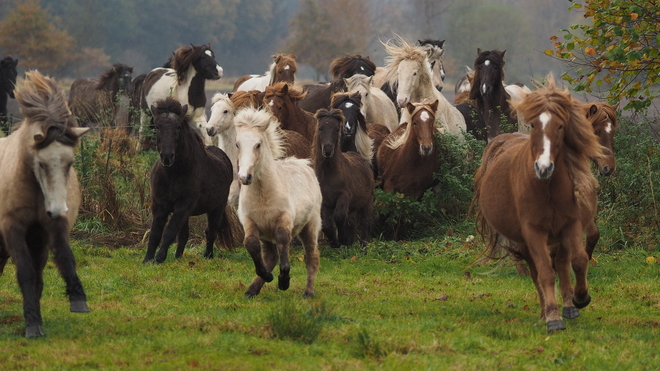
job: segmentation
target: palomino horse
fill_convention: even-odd
[[[90,124],[96,124],[100,127],[114,126],[116,114],[119,107],[119,97],[121,93],[128,94],[131,86],[131,76],[134,68],[121,63],[115,63],[112,68],[105,71],[96,79],[76,79],[71,85],[69,96],[69,107],[81,126],[90,126]]]
[[[154,260],[158,263],[165,262],[170,245],[177,239],[178,244],[175,257],[181,257],[189,236],[189,217],[206,214],[208,225],[206,232],[206,249],[203,257],[209,258],[213,257],[213,246],[218,234],[223,245],[230,249],[234,249],[234,236],[229,213],[231,209],[227,207],[228,196],[232,177],[232,165],[226,154],[217,147],[204,145],[201,138],[190,125],[190,118],[187,114],[187,106],[183,106],[171,96],[157,102],[151,108],[156,128],[156,143],[160,159],[151,168],[152,224],[146,253],[143,264]],[[160,244],[160,248],[156,256],[156,250]]]
[[[308,160],[290,158],[280,159],[283,154],[281,134],[279,134],[277,121],[266,112],[248,108],[239,112],[236,116],[238,159],[238,175],[242,184],[239,198],[238,215],[245,231],[244,244],[253,260],[257,276],[245,293],[245,297],[254,297],[259,293],[265,282],[271,282],[274,278],[272,272],[279,259],[280,273],[278,280],[279,289],[288,290],[290,282],[290,273],[289,250],[292,238],[299,236],[304,247],[307,272],[307,283],[303,296],[308,297],[314,296],[314,284],[319,266],[319,255],[317,241],[321,228],[321,208],[322,196],[318,181]]]
[[[8,97],[14,99],[14,88],[16,84],[18,60],[11,57],[10,55],[0,60],[0,129],[4,130],[5,122],[9,120],[7,108]]]
[[[489,248],[491,255],[499,248],[505,248],[527,262],[540,299],[542,317],[545,321],[549,332],[566,329],[560,316],[555,295],[555,273],[559,276],[563,305],[562,316],[573,319],[579,315],[578,309],[587,306],[591,299],[588,292],[587,273],[589,259],[582,239],[584,227],[596,217],[596,180],[590,171],[590,157],[597,160],[605,156],[592,127],[585,117],[581,104],[572,98],[568,92],[557,89],[551,74],[548,85],[531,93],[520,103],[513,106],[532,128],[530,135],[517,133],[500,135],[487,145],[482,158],[482,163],[475,176],[475,203],[479,204],[478,223],[481,233],[489,236]],[[515,243],[506,247],[496,244],[499,235]],[[575,291],[572,285],[570,275],[571,265],[576,277]]]
[[[278,54],[273,56],[274,61],[264,75],[247,75],[243,76],[236,81],[233,87],[233,91],[246,91],[255,90],[264,91],[266,87],[278,82],[285,82],[294,85],[295,81],[295,74],[298,68],[295,58],[297,58],[292,54],[288,55]]]
[[[388,71],[388,83],[397,86],[397,103],[399,107],[406,107],[409,102],[422,102],[425,98],[430,101],[438,100],[437,110],[433,115],[440,124],[439,130],[463,138],[463,134],[466,130],[466,124],[463,115],[432,85],[431,72],[426,53],[421,47],[408,44],[405,40],[398,38],[398,45],[391,41],[385,44],[388,55],[386,59],[386,67]],[[402,108],[400,123],[410,122],[409,110]]]
[[[0,191],[3,196],[0,202],[0,274],[10,256],[13,260],[19,285],[23,296],[23,307],[26,324],[26,337],[44,336],[40,304],[44,284],[43,271],[48,259],[49,250],[53,252],[55,263],[66,284],[66,293],[69,299],[71,312],[89,312],[83,287],[76,271],[75,259],[69,244],[69,233],[77,217],[81,197],[76,173],[71,166],[74,160],[74,152],[79,137],[90,129],[78,127],[66,103],[64,91],[52,80],[35,71],[26,73],[26,79],[16,90],[15,95],[20,105],[21,114],[25,117],[19,128],[6,138],[0,140],[0,171],[3,175],[0,182]]]
[[[386,94],[381,90],[373,86],[372,82],[373,76],[369,77],[362,74],[356,74],[345,80],[348,92],[359,92],[362,97],[362,112],[367,122],[381,124],[385,126],[392,132],[399,126],[399,118],[396,107]]]
[[[370,230],[374,199],[374,182],[371,164],[363,158],[356,152],[345,152],[340,151],[342,132],[345,120],[341,110],[337,109],[328,110],[320,108],[315,115],[318,121],[318,127],[313,154],[314,169],[321,188],[322,196],[322,229],[333,248],[338,248],[342,245],[351,246],[354,239],[354,232],[349,219],[351,214],[356,214],[361,225],[361,241],[364,246],[368,241]]]
[[[306,93],[299,89],[291,86],[286,83],[281,82],[267,87],[265,93],[263,101],[264,105],[281,124],[282,129],[297,131],[311,143],[313,143],[317,124],[316,120],[312,114],[304,110],[296,104],[305,97]]]
[[[368,76],[373,76],[376,69],[376,64],[367,57],[366,58],[359,55],[346,55],[335,59],[331,63],[329,71],[334,80],[330,84],[305,85],[302,89],[308,93],[298,104],[304,110],[313,114],[320,108],[329,108],[331,99],[333,93],[346,91],[345,79],[359,73]]]
[[[142,110],[145,114],[156,101],[172,96],[183,105],[189,105],[188,114],[192,118],[191,122],[203,138],[206,144],[211,144],[211,140],[206,134],[204,128],[206,121],[205,104],[206,106],[205,81],[209,79],[216,80],[222,78],[223,70],[216,61],[209,44],[199,46],[193,45],[180,47],[174,53],[171,59],[171,68],[156,68],[147,74],[142,87]],[[146,117],[141,118],[140,135],[143,137]]]
[[[382,177],[382,189],[387,192],[398,192],[413,198],[420,198],[423,194],[433,183],[433,175],[439,168],[438,148],[435,144],[435,119],[434,114],[437,110],[438,101],[436,100],[431,103],[414,103],[408,102],[406,108],[408,114],[411,118],[411,122],[400,125],[395,132],[391,133],[380,147],[377,154],[379,171]]]

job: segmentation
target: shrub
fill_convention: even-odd
[[[322,329],[324,323],[330,316],[327,311],[325,305],[315,306],[309,309],[303,308],[302,304],[299,304],[295,301],[290,299],[284,301],[283,306],[274,310],[268,315],[269,326],[273,337],[281,339],[288,339],[305,343],[310,344],[315,341]]]

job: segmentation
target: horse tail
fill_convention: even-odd
[[[225,208],[222,220],[218,230],[218,235],[221,245],[231,252],[234,252],[236,247],[243,241],[243,236],[244,234],[242,226],[239,220],[234,207],[228,203]]]

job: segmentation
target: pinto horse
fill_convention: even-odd
[[[81,126],[89,126],[96,123],[100,127],[114,126],[115,117],[119,107],[119,97],[121,93],[129,94],[131,86],[131,76],[134,68],[122,63],[115,63],[112,68],[105,71],[96,79],[75,79],[71,85],[69,96],[69,107]]]
[[[89,312],[83,287],[76,271],[75,259],[69,244],[69,233],[76,220],[81,199],[79,186],[75,170],[71,166],[74,161],[74,151],[79,139],[90,128],[78,128],[66,102],[65,93],[53,80],[34,71],[26,73],[26,80],[17,88],[15,95],[25,119],[13,133],[0,141],[0,171],[3,175],[0,182],[0,191],[3,196],[0,202],[0,275],[10,256],[16,267],[16,274],[23,297],[23,308],[26,324],[26,338],[43,336],[40,302],[44,286],[43,271],[48,259],[49,250],[53,252],[55,264],[66,284],[66,293],[69,299],[71,312]]]
[[[181,257],[189,236],[189,217],[206,214],[208,225],[206,232],[206,249],[203,257],[213,258],[213,245],[219,234],[222,245],[230,249],[234,249],[234,237],[227,202],[232,178],[232,165],[226,154],[217,147],[204,145],[201,138],[190,125],[186,105],[182,105],[171,96],[159,101],[151,108],[156,129],[156,142],[159,155],[159,159],[151,169],[152,224],[146,253],[143,263],[152,262],[160,263],[165,262],[169,248],[176,238],[178,243],[175,258]],[[161,245],[157,255],[155,250]]]
[[[283,152],[282,141],[277,121],[265,111],[248,108],[242,110],[236,115],[235,122],[237,131],[238,163],[238,175],[241,185],[238,209],[238,215],[245,231],[244,244],[253,260],[257,276],[245,293],[245,297],[254,297],[260,292],[265,282],[271,282],[274,278],[272,272],[279,259],[280,273],[278,280],[278,289],[285,290],[289,289],[290,277],[289,247],[292,239],[299,235],[305,251],[304,257],[307,270],[307,282],[303,297],[310,297],[314,295],[314,283],[319,267],[318,237],[321,229],[321,208],[322,196],[319,183],[308,160],[297,159],[289,157],[282,159]]]
[[[295,74],[298,68],[294,55],[277,54],[273,56],[274,61],[264,75],[247,75],[243,76],[236,81],[233,87],[233,92],[242,91],[258,90],[263,92],[266,87],[278,82],[285,82],[294,85],[295,81]]]
[[[367,243],[369,237],[374,199],[374,184],[373,175],[370,163],[363,158],[356,152],[342,152],[340,148],[341,144],[342,130],[345,120],[341,110],[337,109],[328,110],[320,108],[315,116],[318,121],[318,130],[316,136],[313,154],[313,166],[321,188],[323,204],[321,209],[322,223],[322,229],[333,248],[338,248],[342,245],[350,246],[354,241],[353,229],[350,225],[349,215],[356,214],[361,225],[361,240],[363,245]]]
[[[11,57],[10,55],[0,60],[0,125],[4,131],[5,127],[5,122],[9,122],[7,107],[8,97],[14,99],[14,88],[16,84],[18,60]],[[11,123],[7,124],[11,126]]]
[[[527,262],[540,299],[542,317],[545,321],[548,332],[566,329],[560,316],[555,295],[555,275],[558,274],[563,303],[562,316],[573,319],[579,315],[578,309],[587,306],[591,299],[588,292],[587,275],[589,257],[583,242],[583,230],[595,218],[597,181],[590,171],[590,158],[600,160],[605,154],[592,127],[585,117],[583,107],[568,92],[557,89],[551,74],[547,86],[528,94],[524,100],[513,106],[531,127],[530,135],[518,133],[500,135],[487,145],[482,158],[482,163],[475,176],[475,202],[479,207],[477,215],[480,232],[488,236],[490,256],[503,247]],[[504,247],[497,243],[498,235],[515,243]],[[572,266],[577,284],[573,290],[570,274]]]
[[[408,102],[406,109],[408,114],[411,118],[411,122],[400,125],[397,130],[388,136],[378,150],[377,156],[379,171],[382,178],[382,187],[385,192],[398,192],[416,199],[420,198],[423,194],[433,183],[433,175],[438,169],[440,164],[438,154],[438,148],[435,144],[435,114],[438,104],[438,100],[431,103],[414,103]]]
[[[207,120],[205,110],[206,101],[205,80],[219,80],[222,76],[223,70],[216,61],[212,48],[208,45],[193,45],[180,47],[174,52],[170,61],[171,68],[157,68],[148,73],[143,83],[142,90],[142,110],[145,115],[156,101],[164,99],[169,96],[174,96],[181,104],[190,106],[187,112],[191,119],[191,123],[203,138],[206,144],[211,144],[211,140],[203,129]],[[141,120],[140,137],[144,136],[146,118],[144,114]]]

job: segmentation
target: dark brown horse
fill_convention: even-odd
[[[292,87],[283,82],[267,87],[265,93],[263,101],[265,106],[280,123],[282,129],[297,131],[311,143],[313,143],[316,130],[317,122],[313,115],[297,105],[300,100],[305,97],[305,93],[300,89]]]
[[[134,68],[122,63],[115,63],[112,68],[105,71],[97,79],[76,79],[71,86],[69,96],[69,107],[81,126],[89,126],[93,124],[103,127],[114,126],[114,122],[119,105],[119,97],[122,93],[129,94],[131,83],[131,76]]]
[[[242,91],[257,90],[263,92],[267,86],[272,85],[278,82],[285,82],[294,85],[295,81],[295,74],[298,68],[294,55],[277,54],[273,56],[274,61],[264,75],[244,75],[236,81],[233,87],[233,92]]]
[[[298,102],[298,105],[307,112],[314,113],[321,108],[330,108],[332,94],[338,92],[342,92],[346,90],[346,85],[344,79],[348,78],[356,74],[362,74],[368,76],[373,76],[376,70],[376,65],[367,57],[365,58],[360,55],[346,55],[335,59],[331,63],[329,72],[333,78],[332,82],[328,84],[320,84],[308,86],[304,86],[303,90],[309,92],[306,96]]]
[[[374,198],[373,192],[374,184],[370,163],[356,152],[341,152],[342,129],[346,121],[340,109],[319,109],[315,116],[318,121],[318,130],[316,135],[313,155],[315,172],[321,188],[323,198],[321,211],[323,232],[329,240],[332,247],[338,248],[342,245],[351,245],[354,239],[354,233],[349,221],[349,216],[355,212],[361,225],[361,239],[363,244],[367,243],[369,236]]]
[[[219,233],[223,245],[230,249],[234,249],[234,237],[227,206],[228,195],[233,176],[231,162],[225,153],[217,147],[204,145],[201,138],[190,125],[190,117],[186,115],[188,106],[183,106],[171,96],[158,102],[151,108],[156,129],[156,141],[160,159],[153,165],[151,172],[152,213],[153,219],[144,264],[153,260],[158,263],[165,262],[170,245],[177,239],[178,244],[175,257],[181,257],[189,236],[188,220],[190,216],[207,215],[206,243],[205,258],[213,257],[213,244]],[[160,248],[156,256],[156,250],[160,244]]]
[[[479,204],[478,225],[481,233],[488,236],[491,257],[497,249],[505,248],[527,262],[540,299],[542,317],[545,321],[549,332],[566,329],[560,316],[555,295],[555,275],[559,276],[563,305],[562,316],[573,319],[579,315],[578,309],[587,306],[591,299],[588,292],[587,273],[589,258],[583,243],[583,230],[594,219],[596,211],[596,180],[590,172],[590,158],[597,160],[605,156],[592,127],[585,117],[581,103],[573,99],[568,92],[557,90],[553,77],[549,76],[547,86],[531,93],[521,102],[516,105],[516,110],[532,128],[530,135],[517,133],[500,135],[487,145],[482,158],[482,163],[475,176],[475,204]],[[497,245],[498,235],[515,243],[508,246]],[[571,266],[575,274],[576,284],[574,291],[570,276]]]
[[[8,115],[7,106],[8,98],[14,98],[14,88],[16,84],[18,60],[10,56],[8,56],[0,60],[0,128],[8,134],[11,125]]]
[[[377,157],[380,174],[382,178],[382,189],[387,192],[398,192],[413,198],[420,198],[423,194],[433,183],[433,175],[439,168],[438,148],[435,144],[435,114],[438,104],[437,100],[432,103],[408,103],[406,109],[412,118],[412,122],[401,124],[396,131],[390,134],[378,150]]]

